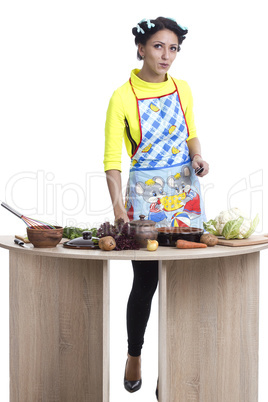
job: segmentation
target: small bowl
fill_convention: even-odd
[[[34,246],[34,247],[41,248],[45,248],[56,247],[57,244],[61,241],[63,234],[63,227],[56,226],[55,229],[40,228],[40,229],[27,228],[27,236],[29,240]]]
[[[191,227],[160,227],[162,228],[157,228],[158,234],[158,235],[157,239],[160,246],[176,246],[176,241],[180,239],[195,242],[200,242],[200,239],[204,231],[203,229]]]

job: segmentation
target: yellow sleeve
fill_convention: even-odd
[[[196,128],[194,119],[193,106],[193,99],[191,90],[187,82],[183,80],[176,80],[176,84],[177,84],[181,102],[185,117],[188,129],[189,135],[187,139],[187,141],[193,138],[197,137]]]
[[[113,169],[120,170],[121,172],[121,167],[122,145],[125,127],[125,121],[124,123],[125,116],[122,99],[121,98],[117,91],[115,91],[112,96],[109,103],[106,116],[105,131],[105,141],[104,164],[104,169],[105,171]]]
[[[189,134],[187,141],[188,141],[193,138],[197,137],[196,128],[194,120],[193,105],[193,100],[192,93],[190,88],[187,83],[188,91],[188,102],[185,111],[185,118],[187,123]]]

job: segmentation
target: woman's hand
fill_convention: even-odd
[[[194,170],[201,168],[203,168],[203,171],[197,176],[202,177],[209,173],[209,164],[205,161],[204,161],[200,155],[194,155],[192,162],[192,166]]]
[[[197,175],[200,177],[206,176],[204,175],[208,174],[209,168],[209,166],[207,162],[202,158],[201,153],[201,148],[199,140],[196,136],[187,142],[187,143],[189,150],[190,156],[192,160],[192,166],[194,170],[199,168],[203,168],[202,174],[201,172]]]
[[[203,168],[203,171],[197,176],[201,177],[205,176],[209,171],[209,166],[207,162],[203,160],[202,156],[201,155],[201,148],[199,140],[197,137],[193,137],[195,138],[190,139],[187,143],[189,150],[190,156],[192,160],[192,166],[194,170],[198,169],[199,168]]]
[[[127,213],[124,211],[123,211],[120,213],[115,215],[115,221],[119,219],[123,219],[124,221],[124,223],[129,222],[129,219]]]

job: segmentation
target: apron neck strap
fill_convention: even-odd
[[[172,76],[171,78],[172,80],[176,89],[177,93],[179,94],[177,86],[174,79],[173,78]]]
[[[137,99],[138,99],[136,94],[132,83],[131,78],[129,78],[129,82],[131,86],[133,92],[136,98]],[[179,94],[177,86],[174,79],[172,79],[174,78],[170,76],[174,84],[176,90],[178,94]]]
[[[129,80],[129,81],[133,92],[136,98],[137,100],[137,98],[132,82],[130,77]]]

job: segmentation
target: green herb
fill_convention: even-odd
[[[83,236],[83,232],[86,231],[90,231],[92,235],[92,237],[96,237],[97,233],[97,228],[93,228],[89,229],[87,228],[69,227],[64,227],[63,233],[63,237],[65,238],[72,239],[70,240]]]

